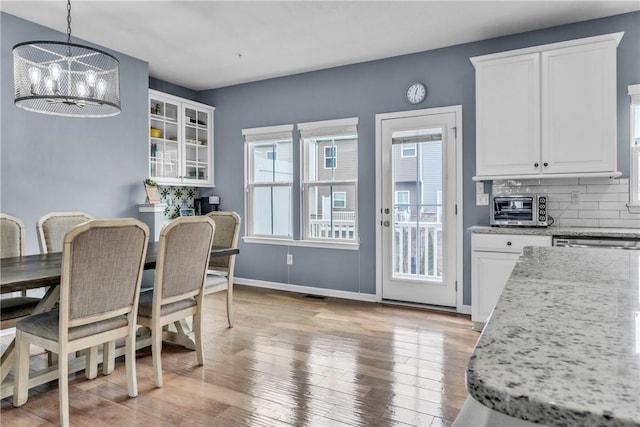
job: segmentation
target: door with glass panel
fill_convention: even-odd
[[[416,115],[410,112],[407,117],[390,118],[381,120],[382,180],[382,293],[382,299],[443,306],[456,306],[456,205],[456,152],[455,134],[456,112],[447,113]]]

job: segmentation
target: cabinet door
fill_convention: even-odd
[[[516,262],[520,255],[516,253],[508,253],[490,252],[472,251],[472,322],[487,322],[511,273]]]
[[[149,148],[149,177],[154,180],[160,183],[177,184],[181,182],[181,169],[182,155],[180,147],[179,122],[178,116],[180,109],[179,103],[174,102],[165,98],[159,96],[151,95],[149,99],[150,108],[149,123],[150,127]]]
[[[617,162],[616,112],[616,40],[583,45],[542,52],[542,160],[544,173],[571,173],[606,172],[615,171]]]
[[[536,53],[483,61],[476,64],[476,124],[477,130],[476,153],[476,175],[502,175],[535,174],[540,172],[540,168],[534,165],[539,162],[540,150],[540,81],[539,54]]]
[[[183,182],[193,185],[213,185],[212,166],[212,124],[213,119],[211,110],[198,105],[183,103],[184,160],[183,167]]]

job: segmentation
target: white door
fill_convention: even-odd
[[[381,299],[452,307],[456,305],[456,258],[457,238],[456,203],[457,199],[456,168],[456,110],[444,108],[435,110],[422,110],[424,114],[409,112],[403,117],[382,118],[379,122],[379,147],[381,175],[381,212],[379,248],[381,271]]]

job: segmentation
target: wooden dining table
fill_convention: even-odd
[[[3,294],[41,288],[47,289],[43,298],[34,310],[33,314],[49,311],[56,305],[59,297],[59,286],[61,277],[62,257],[62,252],[30,255],[0,259],[0,293]],[[2,354],[0,362],[0,400],[13,394],[13,382],[11,378],[6,378],[14,363],[14,341],[12,340]],[[180,322],[175,325],[174,330],[166,330],[162,339],[179,344],[191,349],[195,348],[191,335],[191,331],[186,322]],[[48,382],[57,378],[57,366],[51,366],[31,375],[29,382],[29,388]],[[158,242],[149,242],[144,266],[145,270],[155,269],[158,250]],[[220,257],[234,255],[239,253],[239,249],[230,247],[213,247],[211,253],[211,257]],[[85,364],[83,356],[70,361],[69,372],[76,372],[84,369]],[[150,345],[150,335],[143,333],[137,339],[137,349]]]

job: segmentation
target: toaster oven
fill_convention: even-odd
[[[491,215],[490,224],[497,226],[541,226],[546,227],[548,224],[547,202],[548,196],[544,194],[526,194],[518,195],[511,194],[507,195],[492,195],[491,200]]]

